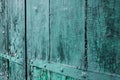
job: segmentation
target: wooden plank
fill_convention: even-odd
[[[51,73],[51,80],[57,80],[55,79],[60,80],[66,80],[66,76],[62,75],[52,72]]]
[[[50,80],[49,77],[49,72],[46,70],[35,67],[32,69],[34,69],[33,73],[32,77],[33,75],[32,80]]]
[[[9,77],[10,75],[9,80],[25,80],[25,73],[24,66],[22,66],[13,62],[10,62],[9,73],[10,71]]]
[[[34,58],[38,60],[46,60],[48,56],[49,50],[50,47],[54,47],[52,46],[49,47],[49,36],[52,37],[51,41],[52,41],[51,45],[55,45],[54,44],[53,42],[57,42],[52,40],[57,39],[60,39],[57,37],[56,39],[54,35],[57,31],[55,32],[51,32],[53,31],[57,28],[61,29],[60,28],[60,26],[56,27],[54,26],[57,26],[52,24],[53,18],[54,20],[58,20],[58,19],[54,17],[59,17],[57,16],[52,16],[54,11],[52,10],[50,15],[50,20],[52,19],[51,23],[50,21],[51,31],[49,35],[49,0],[40,0],[34,1],[30,0],[32,1],[27,1],[27,21],[28,19],[27,26],[27,38],[28,44],[27,42],[28,47],[28,51],[27,51],[29,59],[30,60]],[[84,1],[81,2],[77,0],[75,2],[74,0],[72,5],[72,0],[66,7],[66,8],[71,8],[70,10],[68,9],[69,13],[68,15],[66,10],[64,13],[66,14],[65,17],[67,17],[68,16],[71,20],[72,18],[70,14],[72,11],[72,9],[74,9],[76,10],[73,12],[73,16],[74,16],[72,21],[68,21],[67,23],[72,23],[68,25],[70,25],[70,29],[67,29],[72,31],[72,32],[66,32],[63,34],[67,33],[68,35],[63,36],[66,37],[68,41],[64,44],[67,44],[66,48],[68,48],[66,52],[66,54],[69,49],[73,48],[72,46],[74,45],[74,48],[81,46],[83,46],[82,50],[83,49],[84,50],[84,43],[80,43],[80,41],[78,40],[84,41],[84,28],[84,23],[81,25],[83,19],[84,13],[85,12],[80,10],[84,10],[83,4],[81,9],[76,9],[75,8],[78,8]],[[36,65],[33,70],[33,78],[29,78],[29,79],[42,80],[40,79],[46,80],[48,75],[50,75],[50,78],[53,80],[57,79],[57,76],[61,77],[58,79],[66,79],[66,76],[62,75],[60,75],[60,76],[53,72],[51,73],[49,73],[49,70],[47,74],[45,71],[45,75],[40,76],[41,72],[41,71]],[[78,65],[82,67],[82,63],[82,59],[76,56],[75,58],[77,57],[76,63],[75,64],[79,63]],[[76,51],[79,56],[81,57],[84,55],[80,54],[83,52],[80,50],[79,51],[77,50],[81,48],[77,48]],[[73,49],[74,50],[67,55],[69,55],[70,53],[71,60],[73,60],[72,57],[74,54],[75,50]],[[66,31],[67,27],[61,27],[65,29],[63,30]],[[51,51],[50,55],[55,54],[55,52],[51,53],[53,52]],[[52,3],[52,6],[55,4],[51,1],[50,4],[51,5]],[[74,43],[69,44],[71,45],[69,46],[68,46],[70,41]],[[72,33],[72,39],[71,37],[69,41],[69,38]],[[78,36],[81,37],[83,38],[83,39],[77,38]],[[75,3],[76,4],[79,3],[78,5],[74,7]],[[30,74],[32,73],[32,70],[29,70]],[[66,5],[67,0],[63,5]],[[72,64],[75,62],[71,61],[71,65]],[[77,30],[77,27],[79,27],[79,28],[78,32]],[[62,4],[63,1],[60,1],[61,3],[59,4]],[[57,57],[58,56],[55,56],[55,61]],[[77,14],[79,18],[77,18],[76,14]],[[53,57],[50,58],[52,58],[51,61],[53,61]],[[66,57],[67,61],[66,62],[68,61],[67,56]],[[68,80],[71,79],[73,78],[68,78]],[[59,3],[60,2],[58,1],[54,1],[57,2]],[[82,17],[80,16],[79,15],[79,14],[83,16]],[[66,18],[62,20],[67,20]],[[65,26],[67,25],[65,21]],[[75,30],[74,28],[74,26],[76,26]],[[77,32],[75,33],[74,33],[76,30]],[[76,41],[79,43],[75,43]],[[72,7],[69,6],[73,5]],[[78,13],[77,10],[78,10],[79,10]],[[80,14],[79,11],[80,11],[81,11]],[[72,29],[73,29],[74,29],[73,32]],[[59,6],[61,9],[60,5]],[[55,35],[58,36],[60,35]],[[46,52],[41,52],[44,51]],[[78,52],[81,51],[80,53]],[[75,66],[77,65],[72,65]],[[80,24],[79,22],[80,20]],[[76,34],[77,36],[75,36]],[[80,63],[81,65],[79,65]],[[55,8],[56,6],[54,7]],[[62,29],[61,30],[62,32]],[[59,48],[60,50],[60,47]]]
[[[9,1],[5,1],[8,3],[6,4],[8,9],[7,12],[7,21],[8,29],[7,33],[8,31],[7,37],[9,42],[7,46],[9,47],[8,52],[9,50],[9,56],[15,57],[22,58],[22,65],[17,64],[13,62],[9,61],[8,67],[10,68],[8,68],[9,72],[9,79],[14,80],[25,80],[25,67],[23,63],[24,62],[25,48],[24,50],[25,46],[24,37],[25,39],[24,33],[25,35],[24,30],[25,32],[24,28],[25,30],[24,21],[24,0],[13,0]]]
[[[50,43],[51,47],[50,56],[51,61],[52,61],[56,62],[70,65],[75,66],[77,66],[82,69],[83,67],[84,45],[84,0],[50,0]]]
[[[119,16],[120,10],[120,1],[118,0],[88,0],[87,9],[87,25],[88,49],[88,70],[91,71],[106,72],[111,73],[120,74],[120,53],[119,55],[120,49],[120,26],[120,14]],[[93,80],[102,80],[100,79],[107,80],[120,80],[117,78],[113,78],[112,76],[108,78],[107,76],[107,78],[104,76],[99,77],[94,75],[94,76],[88,78],[88,79]]]
[[[27,44],[28,52],[27,50],[28,54],[28,57],[29,59],[34,58],[45,60],[46,60],[49,50],[49,26],[48,27],[49,21],[49,1],[47,0],[38,0],[32,1],[34,0],[31,0],[27,1],[27,42],[28,46]]]
[[[65,64],[78,67],[78,68],[83,69],[83,65],[84,45],[84,0],[50,0],[50,49],[50,58],[51,62],[53,62]],[[76,80],[73,78],[67,77],[64,75],[63,75],[56,73],[52,72],[51,75],[51,80]],[[60,68],[58,68],[52,67],[58,71],[62,69]],[[56,63],[55,65],[57,65]],[[72,76],[72,73],[71,74]]]
[[[4,38],[5,40],[4,35],[3,32],[4,34],[4,26],[3,28],[4,19],[2,19],[6,16],[2,14],[4,14],[3,7],[4,6],[3,3],[5,3],[1,0],[0,1],[0,52],[4,52],[2,51],[6,49],[4,48],[5,44],[4,40],[5,42]],[[2,58],[0,56],[0,73],[2,73],[2,65],[3,67],[2,62]]]
[[[32,74],[33,74],[31,79],[34,80],[57,80],[55,79],[60,80],[78,80],[73,78],[67,77],[65,76],[54,72],[50,72],[47,70],[42,68],[34,67],[32,68],[34,69]]]
[[[24,31],[25,28],[24,23],[24,0],[13,0],[8,2],[8,8],[9,6],[8,11],[8,19],[10,19],[9,24],[10,22],[9,27],[9,36],[8,34],[9,42],[9,49],[11,54],[9,55],[14,56],[19,56],[20,58],[24,58],[24,51],[25,53],[24,46],[24,42],[25,44],[24,39],[25,35],[24,37],[25,31],[24,33],[25,29]]]
[[[102,76],[106,79],[112,76],[112,78],[120,79],[120,75],[115,74],[106,72],[93,71],[89,71],[79,70],[75,67],[68,65],[57,63],[52,62],[48,62],[40,60],[34,60],[29,64],[32,66],[46,70],[51,71],[53,75],[54,74],[58,74],[63,75],[60,77],[64,76],[65,78],[65,76],[74,78],[75,79],[81,79],[79,80],[86,78],[86,77],[90,77],[95,75],[95,78],[97,75],[98,78],[102,77]]]
[[[5,28],[6,30],[5,25],[5,7],[4,9],[5,5],[5,1],[1,0],[0,1],[0,9],[1,7],[0,14],[0,52],[4,52],[5,50]]]
[[[32,60],[30,59],[46,60],[48,59],[49,51],[49,0],[27,0],[27,48],[28,58],[28,62]],[[35,66],[32,70],[31,67],[33,66],[28,65],[28,75],[29,73],[28,79],[31,80],[50,80],[48,79],[47,78],[47,71],[45,72],[44,73],[43,70],[36,67]],[[44,75],[39,75],[42,73],[42,71]]]
[[[6,4],[5,0],[0,0],[0,54],[5,54],[6,52],[7,46],[6,48],[7,38],[5,38],[7,33],[6,32],[6,27],[7,29],[6,24],[6,12],[7,8],[6,10]],[[7,64],[8,60],[7,60],[2,57],[0,57],[0,80],[7,80],[8,76],[8,62]]]
[[[65,76],[63,77],[67,76],[77,79],[82,79],[83,74],[83,70],[79,70],[75,67],[68,65],[57,63],[53,62],[49,62],[38,60],[33,60],[33,63],[32,61],[30,65],[36,67],[44,69],[52,72],[51,76],[52,78],[52,74],[55,75],[53,74],[58,74],[63,75],[60,77]]]

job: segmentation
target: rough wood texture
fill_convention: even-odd
[[[83,68],[83,64],[84,46],[84,13],[84,0],[51,0],[50,3],[50,46],[51,44],[50,49],[51,47],[50,57],[51,61],[58,62],[58,63],[62,63],[74,66],[77,66],[81,68],[81,69]]]
[[[27,21],[28,19],[27,26],[28,24],[27,31],[27,41],[28,47],[27,45],[28,51],[28,58],[31,58],[29,59],[33,58],[45,60],[47,59],[47,56],[49,52],[49,28],[48,24],[49,25],[49,1],[47,0],[38,0],[32,1],[34,0],[30,0],[28,1],[27,2]]]
[[[6,0],[2,0],[0,1],[2,4],[2,12],[0,14],[0,24],[1,22],[0,27],[1,27],[0,32],[1,35],[0,36],[1,37],[0,40],[0,52],[3,53],[9,53],[9,56],[21,58],[24,60],[24,27],[25,29],[24,24],[24,0],[12,0],[10,1]],[[24,64],[22,66],[9,61],[5,59],[4,59],[2,63],[2,65],[7,65],[2,67],[6,68],[4,69],[6,70],[2,72],[4,73],[3,75],[6,79],[8,78],[10,80],[23,80],[25,79]],[[2,35],[1,33],[2,31]]]
[[[6,27],[7,29],[6,24],[6,9],[7,11],[6,7],[5,3],[6,5],[5,0],[0,0],[0,55],[2,53],[3,54],[4,53],[5,55],[7,48],[7,44],[6,46],[7,41],[6,34],[7,36]],[[5,59],[1,57],[0,58],[0,77],[1,75],[0,80],[7,80],[8,70],[8,61]]]
[[[33,74],[31,79],[34,80],[50,80],[49,71],[42,69],[41,69],[34,67],[34,69]]]
[[[21,58],[23,59],[23,62],[24,62],[25,45],[24,38],[25,40],[24,30],[25,32],[24,28],[25,30],[24,21],[24,0],[10,0],[12,1],[7,1],[8,5],[7,3],[8,7],[8,16],[7,14],[8,18],[7,17],[8,21],[8,27],[9,31],[8,29],[9,34],[8,35],[9,41],[8,45],[9,47],[9,51],[11,52],[9,52],[11,56]],[[9,71],[9,76],[11,80],[25,80],[25,68],[24,63],[22,64],[24,65],[19,65],[12,62],[10,62],[9,64],[10,68],[9,69],[10,73]]]
[[[5,51],[5,14],[4,16],[5,12],[5,1],[1,0],[0,1],[0,52]]]
[[[88,30],[87,28],[88,34],[87,33],[88,38],[88,70],[92,71],[105,72],[120,74],[120,41],[120,8],[120,0],[88,0],[87,16],[88,20],[87,19],[87,24]],[[88,78],[91,80],[98,79],[96,80],[101,80],[102,78],[100,78],[96,76],[97,77],[92,77],[92,79]],[[117,80],[114,78],[110,77],[109,79],[105,79],[105,77],[103,77],[104,80]]]
[[[9,29],[9,36],[8,34],[9,38],[9,48],[12,56],[13,55],[14,56],[15,55],[20,57],[21,58],[25,57],[24,56],[25,49],[24,51],[25,47],[24,46],[25,41],[24,43],[25,35],[24,37],[25,32],[24,34],[25,29],[24,22],[24,0],[11,0],[13,1],[8,1],[8,5],[7,3],[8,7],[8,21],[9,27],[8,25]]]
[[[79,75],[82,80],[120,80],[119,77],[107,76],[115,73],[115,76],[120,76],[120,18],[120,0],[26,0],[27,13],[25,17],[25,5],[24,0],[0,0],[0,54],[5,54],[8,53],[8,57],[12,56],[13,57],[18,59],[22,58],[22,65],[13,62],[6,59],[2,58],[1,57],[4,55],[0,55],[0,76],[0,80],[24,80],[28,77],[28,80],[77,80],[74,73],[81,71]],[[47,63],[39,63],[43,65],[41,70],[40,65],[30,65],[35,60],[41,60]],[[28,63],[25,62],[25,55],[26,53],[28,59]],[[49,69],[48,64],[54,63]],[[56,67],[52,66],[58,64],[61,66]],[[25,25],[25,19],[27,19],[26,28]],[[72,75],[66,75],[69,73],[74,75],[74,79]],[[25,77],[25,73],[28,73],[28,76]],[[25,69],[28,69],[28,72],[25,72]],[[27,48],[27,53],[24,52]],[[25,67],[26,64],[29,67]],[[71,72],[68,71],[69,68]],[[55,73],[53,69],[55,69]]]
[[[49,50],[49,25],[48,27],[49,23],[49,0],[28,0],[27,3],[27,45],[28,61],[30,61],[32,59],[46,60],[47,62]],[[29,67],[29,69],[28,73],[30,74],[28,78],[31,80],[31,79],[34,80],[48,80],[47,77],[47,73],[40,69],[35,67],[35,68],[30,69],[30,65]],[[40,75],[40,74],[44,74],[45,75]],[[31,74],[32,72],[33,70],[33,74]]]

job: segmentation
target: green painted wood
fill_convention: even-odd
[[[5,50],[5,14],[4,16],[5,12],[5,7],[4,9],[5,5],[5,1],[1,0],[0,1],[0,52],[6,51]]]
[[[25,80],[25,70],[23,69],[25,69],[23,65],[22,66],[13,62],[10,62],[10,65],[9,70],[10,74],[9,77],[10,75],[9,80]]]
[[[49,71],[47,71],[47,70],[34,67],[33,76],[32,80],[50,80],[49,77]]]
[[[0,54],[3,53],[5,54],[6,52],[7,46],[6,48],[7,39],[5,37],[7,33],[6,32],[6,15],[5,14],[7,9],[6,8],[6,4],[5,0],[0,0]],[[0,58],[0,80],[7,80],[8,76],[8,63],[7,62],[9,61],[1,57]]]
[[[54,72],[50,72],[45,69],[41,69],[36,67],[33,67],[34,70],[32,74],[33,74],[32,78],[30,79],[35,80],[57,80],[55,79],[60,80],[78,80],[73,78],[72,78],[64,76],[65,75],[58,74]]]
[[[10,55],[13,56],[19,56],[21,58],[25,57],[24,56],[24,50],[25,52],[24,47],[25,49],[24,45],[25,41],[24,43],[24,36],[25,38],[24,33],[25,29],[24,31],[25,28],[24,23],[24,0],[11,0],[13,1],[9,1],[8,4],[8,19],[10,19],[9,24],[9,43]]]
[[[84,58],[83,60],[84,54],[84,18],[85,14],[84,9],[84,0],[50,0],[50,46],[51,50],[50,53],[50,60],[56,62],[70,65],[74,66],[78,66],[79,68],[83,69],[83,64]]]
[[[84,71],[83,70],[79,70],[75,67],[68,65],[58,63],[52,62],[48,62],[41,60],[34,60],[29,64],[32,66],[34,66],[40,68],[45,69],[52,72],[60,74],[66,76],[72,77],[76,79],[82,79],[83,75],[84,77],[83,73]],[[93,72],[93,74],[94,74],[94,73]]]
[[[107,72],[113,74],[120,74],[120,52],[120,32],[120,14],[120,0],[88,0],[87,15],[87,28],[88,46],[88,70],[92,71],[105,72],[103,73]],[[87,78],[90,80],[120,80],[111,76],[112,77],[107,78],[104,76],[99,77],[94,75],[95,76],[89,77]]]
[[[22,58],[22,62],[20,62],[24,65],[21,65],[11,62],[11,60],[10,60],[8,65],[9,69],[8,67],[9,73],[9,80],[25,80],[25,67],[23,62],[24,62],[25,49],[24,45],[25,47],[24,37],[25,37],[24,33],[25,29],[24,31],[25,28],[24,23],[24,0],[12,0],[10,1],[6,1],[7,9],[7,13],[6,11],[7,17],[6,16],[7,21],[7,25],[8,31],[7,31],[8,33],[6,38],[8,39],[7,47],[9,48],[8,50],[9,56],[13,57]]]
[[[4,39],[4,35],[3,32],[4,34],[4,29],[3,25],[4,21],[2,18],[4,18],[3,13],[4,15],[3,6],[3,2],[4,1],[0,0],[0,52],[1,52],[6,49],[4,48],[5,44]],[[0,70],[1,76],[3,71],[2,70],[2,65],[3,67],[2,62],[2,58],[0,56]]]
[[[119,50],[120,44],[120,27],[119,29],[120,23],[120,14],[119,16],[120,10],[120,0],[27,0],[27,50],[28,64],[24,62],[25,56],[25,28],[24,23],[25,25],[24,4],[24,0],[0,0],[0,53],[7,55],[7,56],[2,55],[0,58],[0,80],[25,80],[25,64],[29,65],[28,66],[28,80],[77,80],[75,79],[62,74],[62,70],[67,70],[72,68],[61,67],[60,65],[65,65],[70,67],[74,67],[76,71],[71,70],[67,72],[74,71],[70,74],[76,75],[74,74],[78,69],[82,70],[86,67],[85,58],[88,63],[88,68],[86,72],[82,72],[79,76],[84,77],[80,80],[119,80],[120,70],[119,65],[120,67],[120,48]],[[53,62],[55,66],[49,66],[48,68],[46,64],[42,64],[42,67],[45,66],[44,68],[40,68],[41,66],[36,63],[31,65],[32,60],[44,61],[49,64]],[[88,49],[86,49],[87,54],[84,52],[85,48],[85,41],[86,43],[85,37],[86,33],[87,31],[87,40],[88,46],[87,44]],[[19,59],[22,59],[21,65],[14,61],[19,61]],[[12,61],[17,58],[18,60]],[[58,72],[60,69],[61,73]],[[87,30],[84,29],[87,27]],[[59,67],[56,66],[59,64]],[[2,71],[2,76],[1,74]]]
[[[47,58],[47,56],[49,52],[49,47],[48,49],[49,45],[49,25],[48,27],[49,21],[48,22],[49,18],[49,1],[47,0],[38,0],[32,1],[34,0],[28,0],[27,3],[27,42],[28,46],[27,44],[28,52],[27,50],[28,56],[29,59],[34,58],[44,60],[48,59]]]
[[[51,80],[57,80],[55,79],[60,80],[66,80],[66,76],[62,75],[52,72],[51,73]]]
[[[8,78],[8,64],[6,59],[2,58],[0,60],[1,61],[0,72],[0,80],[2,77],[2,80],[7,80]]]
[[[79,80],[77,79],[76,79],[69,77],[59,74],[52,72],[51,73],[51,80],[57,80],[55,79],[60,80]]]
[[[48,27],[49,23],[49,0],[27,0],[27,49],[28,57],[28,61],[31,61],[31,59],[45,60],[45,62],[48,58],[49,50],[49,25]],[[48,80],[47,77],[47,73],[42,71],[41,69],[35,67],[34,69],[33,67],[31,71],[30,66],[29,64],[28,69],[29,67],[28,72],[29,74],[28,79],[31,80]],[[32,72],[33,70],[33,74],[31,74]],[[42,75],[39,74],[44,74]],[[31,77],[32,76],[34,77]]]
[[[28,57],[30,61],[31,59],[34,59],[34,58],[38,60],[47,60],[49,58],[49,54],[50,54],[51,57],[50,57],[51,61],[54,61],[55,60],[56,61],[57,58],[60,57],[59,55],[62,55],[61,45],[64,46],[63,48],[65,47],[67,50],[65,51],[66,53],[64,53],[66,55],[64,56],[66,59],[63,59],[63,62],[67,64],[74,64],[72,66],[80,66],[80,68],[83,67],[83,64],[81,63],[82,61],[83,51],[84,50],[84,43],[80,43],[80,41],[83,41],[84,42],[84,4],[81,3],[85,1],[78,1],[78,0],[75,1],[70,1],[69,4],[67,5],[67,1],[55,1],[54,3],[53,1],[50,1],[50,3],[49,3],[49,0],[36,0],[36,1],[32,1],[33,0],[27,1],[27,39],[28,50],[27,53],[28,53]],[[57,9],[54,9],[56,6],[58,7],[58,11],[60,10],[61,13],[63,12],[63,14],[61,14],[61,16],[59,17],[60,19],[57,19],[58,15],[56,16]],[[37,71],[36,69],[33,69],[34,75],[39,75],[37,78],[32,78],[37,80],[38,79],[39,80],[40,75],[38,73],[39,72],[39,69],[38,69],[38,72]],[[62,37],[63,35],[64,39],[63,39],[63,42],[65,42],[65,44],[63,45],[61,43],[62,43],[62,41],[60,41],[60,45],[56,45],[57,42],[59,44],[58,39],[61,40],[58,37]],[[64,26],[56,25],[56,23],[59,23],[60,24],[61,22],[64,23]],[[67,20],[67,17],[73,20],[71,20],[67,22],[63,22],[64,20]],[[76,55],[74,59],[76,59],[76,60],[73,60],[72,57],[74,55],[74,53],[76,53]],[[50,44],[51,46],[49,47],[49,37],[50,37],[50,41],[52,42]],[[57,54],[58,56],[55,55],[55,59],[53,60],[53,57],[54,55],[53,54]],[[56,51],[56,49],[59,50],[61,53],[58,52],[58,53],[55,52]],[[75,9],[72,14],[70,15],[71,12],[72,12],[72,9]],[[54,21],[56,20],[59,20],[57,22],[53,24]],[[51,48],[51,53],[49,53],[49,48]],[[71,52],[68,52],[69,51],[69,49],[73,49]],[[59,31],[57,31],[58,30],[62,31],[59,35]],[[80,3],[78,5],[75,6],[76,3]],[[79,5],[81,5],[81,8],[79,8]],[[49,17],[49,11],[50,11],[50,17]],[[78,36],[83,38],[77,38]],[[67,11],[69,11],[69,13],[67,14]],[[69,38],[71,36],[72,33],[72,37],[71,38]],[[53,50],[53,45],[55,49]],[[73,42],[71,44],[68,43]],[[77,48],[76,50],[74,50],[75,48]],[[53,74],[57,74],[53,72]],[[52,74],[50,74],[52,78]],[[45,77],[45,75],[41,77]],[[57,77],[53,79],[57,79]],[[64,32],[65,31],[67,30],[67,32]],[[61,33],[64,32],[62,35]],[[82,16],[79,16],[79,15],[82,15]],[[59,23],[59,21],[62,21]],[[50,22],[50,25],[49,25],[49,22]],[[70,27],[70,28],[67,28],[67,27]],[[77,30],[77,28],[80,28]],[[50,32],[49,32],[49,29],[50,29]],[[71,30],[71,32],[68,31]],[[76,63],[73,62],[76,61]],[[46,74],[46,77],[48,74]],[[54,10],[56,11],[55,13]],[[72,6],[71,8],[70,6]],[[78,15],[76,16],[76,14]],[[53,15],[55,15],[54,17]],[[74,16],[72,17],[72,15]],[[78,18],[77,16],[79,16]],[[64,19],[62,20],[62,18]],[[56,28],[55,26],[57,26]],[[76,27],[74,28],[74,26]],[[62,29],[63,27],[64,29]],[[75,34],[74,32],[76,32]],[[56,37],[57,35],[58,37]],[[81,52],[79,53],[79,51]],[[31,71],[29,71],[31,73]],[[79,11],[76,10],[79,10]],[[82,23],[82,26],[81,23]],[[64,30],[64,31],[61,30]],[[77,37],[76,34],[77,34]],[[56,38],[56,41],[55,41]],[[54,44],[53,44],[54,41]],[[76,56],[79,55],[79,56]],[[67,59],[70,58],[70,59]],[[68,61],[71,60],[71,61]],[[50,6],[50,8],[49,7]],[[56,30],[56,32],[55,31]]]

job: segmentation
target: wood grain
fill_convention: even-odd
[[[119,25],[120,27],[119,21],[120,23],[120,7],[119,5],[120,1],[118,0],[96,0],[88,0],[88,5],[87,10],[88,16],[87,14],[88,21],[87,19],[87,24],[88,30],[87,28],[88,34],[87,32],[88,40],[88,70],[93,71],[103,72],[107,72],[111,73],[120,74],[120,56],[119,52],[120,52],[119,46],[120,48],[120,29]],[[96,78],[97,80],[101,80],[102,78],[93,77],[93,78],[89,80],[92,80]],[[118,80],[116,79],[111,77],[108,79],[104,79],[107,80]]]

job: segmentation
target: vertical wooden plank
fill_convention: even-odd
[[[24,65],[15,64],[17,63],[10,62],[10,66],[9,69],[10,73],[9,80],[25,80],[25,73],[24,69],[26,69],[22,66]],[[26,77],[27,77],[27,76],[26,75]]]
[[[63,75],[57,73],[51,72],[51,80],[57,80],[55,79],[60,80],[79,80],[77,79],[76,79]]]
[[[8,5],[9,9],[9,14],[8,12],[10,19],[9,17],[10,21],[9,34],[9,46],[11,53],[12,56],[19,56],[21,58],[25,57],[24,56],[24,36],[25,38],[24,33],[24,28],[25,30],[24,21],[24,0],[11,0],[13,1],[9,1],[9,7]]]
[[[120,49],[119,50],[120,46],[120,22],[120,5],[119,7],[120,1],[118,0],[88,0],[88,12],[87,18],[88,16],[87,25],[88,45],[88,70],[92,71],[105,72],[111,73],[120,74],[120,53],[119,55]],[[117,79],[110,77],[109,79],[105,77],[99,77],[94,75],[88,79],[93,80],[102,80],[100,79],[109,80],[117,80]]]
[[[5,8],[5,1],[1,0],[0,1],[0,52],[4,52],[5,50],[5,10],[4,12]]]
[[[67,64],[73,66],[77,66],[81,68],[82,70],[83,66],[83,62],[84,48],[84,0],[50,0],[50,38],[51,44],[50,42],[51,48],[51,57],[50,55],[51,61]]]
[[[33,76],[32,80],[49,80],[49,71],[45,70],[46,69],[42,69],[35,67],[34,68]]]
[[[5,37],[4,39],[5,36],[4,35],[5,31],[4,30],[5,26],[3,26],[4,20],[3,18],[5,17],[4,12],[4,7],[2,6],[6,5],[3,3],[6,3],[2,0],[0,0],[0,54],[2,54],[5,49],[5,39],[4,41]],[[2,58],[0,56],[0,73],[2,74],[3,73],[2,68],[3,67],[2,62]]]
[[[49,14],[48,10],[49,8],[48,4],[49,6],[49,1],[47,0],[40,0],[32,1],[34,0],[31,0],[27,1],[27,18],[28,22],[27,23],[28,27],[27,27],[28,45],[28,54],[29,58],[35,58],[43,60],[46,60],[46,57],[49,51],[48,50],[49,42],[48,44],[49,40],[49,26],[48,28],[49,20],[48,22],[49,18]]]
[[[7,37],[9,40],[8,47],[9,45],[9,56],[14,57],[16,57],[18,59],[22,59],[22,60],[21,64],[23,65],[18,65],[17,63],[11,62],[9,60],[9,78],[12,80],[25,80],[25,67],[23,63],[24,62],[25,46],[24,37],[25,39],[24,33],[25,29],[24,31],[25,28],[24,23],[24,0],[13,0],[9,1],[6,2],[8,2],[7,7],[8,5],[8,12],[7,14],[8,18],[7,18],[9,23],[8,24],[9,28],[8,26],[9,31],[8,29],[9,35],[8,33]]]
[[[60,80],[66,80],[66,76],[52,72],[51,73],[51,80],[57,80],[55,79]]]
[[[47,60],[49,52],[49,0],[27,0],[27,49],[28,57],[28,61],[31,61],[32,59],[36,59],[48,61]],[[30,73],[33,71],[32,79],[31,78],[30,76],[32,75],[29,75],[29,80],[46,80],[50,80],[47,78],[48,72],[46,71],[44,72],[43,70],[36,67],[32,68],[32,70],[29,70],[29,74]],[[42,74],[44,75],[41,75]]]
[[[6,43],[7,37],[6,38],[7,33],[6,30],[7,26],[6,21],[6,10],[7,12],[6,5],[6,1],[4,0],[0,0],[0,54],[5,54],[7,49],[6,47]],[[0,58],[0,76],[1,78],[0,79],[3,80],[7,80],[8,76],[8,69],[7,71],[8,67],[8,63],[6,62],[9,61],[1,57]]]
[[[50,56],[50,60],[53,62],[65,64],[72,66],[75,66],[79,68],[79,69],[83,69],[84,53],[84,0],[50,0],[50,49],[51,47]],[[66,79],[66,76],[58,74],[53,72],[51,75],[51,79],[54,80],[75,80],[75,79],[68,77]]]

